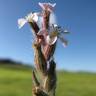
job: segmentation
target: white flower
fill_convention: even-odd
[[[26,18],[22,18],[18,19],[18,23],[20,29],[22,27],[28,22],[33,22],[33,21],[37,22],[38,20],[38,13],[31,13],[26,16],[24,17]]]
[[[49,45],[53,45],[58,39],[61,41],[65,48],[67,46],[68,42],[63,36],[65,32],[66,33],[69,31],[65,30],[63,33],[63,29],[59,26],[55,24],[53,24],[50,28],[49,32],[51,33],[47,36],[46,41]]]
[[[39,3],[41,2],[38,3],[40,7],[44,10],[47,10],[52,12],[52,10],[56,5],[56,3],[53,4],[49,3]]]

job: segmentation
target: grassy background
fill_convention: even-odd
[[[32,94],[32,78],[31,80],[32,76],[32,72],[30,68],[27,68],[22,66],[18,66],[14,65],[15,66],[9,65],[3,65],[5,66],[0,66],[0,96],[31,96]]]
[[[57,92],[57,96],[96,96],[96,74],[87,73],[81,72],[83,73],[69,73],[65,72],[64,74],[64,72],[60,72],[58,75],[58,85]]]
[[[0,96],[32,96],[32,71],[29,67],[21,66],[13,65],[15,66],[9,65],[0,65]],[[83,73],[85,72],[79,73],[78,73],[62,72],[64,71],[60,72],[58,72],[58,80],[57,85],[58,85],[56,94],[58,94],[55,96],[96,96],[96,74],[88,73]]]

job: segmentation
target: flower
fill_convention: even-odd
[[[28,22],[33,22],[33,21],[37,22],[38,20],[38,13],[32,13],[32,12],[26,16],[24,17],[26,18],[22,18],[18,19],[18,23],[20,29],[21,28]]]
[[[63,34],[70,33],[66,30],[64,30],[59,26],[55,24],[53,24],[50,28],[50,34],[47,36],[46,41],[49,45],[53,45],[58,39],[61,41],[65,48],[67,46],[68,42],[63,36]]]
[[[56,3],[53,4],[49,3],[39,3],[41,2],[38,3],[40,7],[44,10],[48,10],[48,11],[52,12],[52,10],[56,5]]]

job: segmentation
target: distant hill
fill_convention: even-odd
[[[34,67],[28,64],[25,64],[21,62],[9,59],[0,59],[0,67],[5,68],[18,69],[25,69],[23,70],[27,69],[28,69],[28,70],[33,68]]]
[[[9,59],[0,59],[0,64],[20,64],[20,62],[17,62],[13,60]]]

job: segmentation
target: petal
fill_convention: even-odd
[[[45,10],[44,3],[39,3],[41,2],[38,3],[40,7],[44,10]]]
[[[26,23],[27,23],[26,19],[22,18],[20,19],[18,19],[18,24],[19,28],[22,28],[25,24]]]
[[[25,17],[28,22],[32,22],[33,14],[34,13],[30,13]]]
[[[55,29],[57,27],[59,26],[56,24],[54,24]]]
[[[33,13],[33,19],[36,23],[38,21],[38,17],[37,13]]]
[[[36,23],[38,21],[38,17],[37,13],[31,13],[33,12],[30,13],[25,17],[28,22],[32,22],[34,20]]]
[[[41,2],[38,3],[40,7],[44,10],[48,10],[48,11],[52,12],[52,9],[55,7],[56,3],[53,4],[49,3],[39,3]]]
[[[65,28],[64,33],[69,34],[70,32],[66,29]]]
[[[68,41],[62,37],[59,36],[59,38],[65,48],[68,44]]]
[[[53,4],[49,3],[48,3],[47,7],[48,7],[47,11],[48,9],[51,13],[54,7],[55,7],[56,3]]]
[[[66,29],[63,31],[66,33],[69,31]]]
[[[49,3],[50,6],[55,7],[56,5],[56,3],[52,4],[53,3]]]
[[[53,8],[55,7],[56,3],[53,4],[49,3],[47,5],[47,10],[51,12],[52,12]]]
[[[57,36],[56,36],[52,38],[50,38],[49,34],[46,38],[46,40],[47,44],[52,45],[57,41]]]

